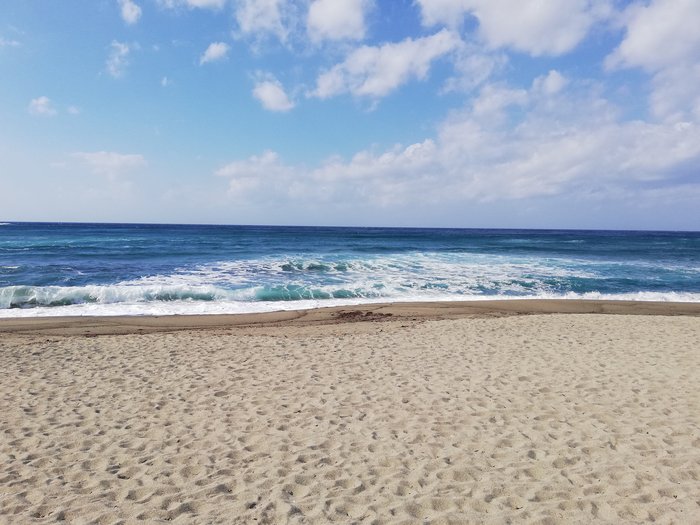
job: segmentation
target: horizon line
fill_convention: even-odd
[[[116,226],[121,225],[144,226],[192,226],[215,227],[282,228],[316,228],[339,229],[391,229],[414,230],[473,230],[522,231],[557,232],[632,232],[679,233],[700,233],[700,230],[641,229],[591,228],[582,228],[530,227],[474,227],[452,226],[391,226],[327,225],[297,224],[259,224],[209,223],[147,222],[131,221],[123,222],[99,221],[92,222],[88,221],[26,221],[0,220],[0,224],[54,224],[77,225],[103,225]]]

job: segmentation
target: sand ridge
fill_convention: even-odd
[[[0,381],[0,521],[11,523],[136,523],[174,521],[184,523],[536,523],[696,523],[700,520],[700,321],[697,317],[556,314],[415,321],[405,318],[330,324],[231,328],[93,337],[4,334],[0,337],[0,366],[6,373]]]

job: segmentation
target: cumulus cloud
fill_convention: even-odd
[[[212,42],[207,48],[201,56],[199,62],[201,66],[206,63],[218,61],[226,58],[230,48],[228,44],[221,42]]]
[[[123,19],[127,24],[131,25],[135,24],[140,19],[142,12],[141,7],[139,6],[131,0],[117,0],[120,7],[122,20]]]
[[[505,86],[493,84],[488,84],[482,88],[478,97],[476,97],[472,103],[472,115],[475,117],[482,117],[488,120],[495,120],[501,117],[505,108],[517,106],[524,106],[528,103],[529,95],[528,91],[521,89],[515,89]]]
[[[110,75],[114,78],[119,78],[123,76],[129,64],[129,55],[132,48],[128,44],[119,42],[115,40],[110,44],[110,52],[106,64],[106,69],[109,75]]]
[[[256,38],[263,38],[270,35],[277,37],[282,42],[286,42],[289,32],[284,22],[286,14],[285,9],[291,9],[291,5],[283,0],[235,0],[235,18],[237,22],[238,28],[242,36],[248,36]]]
[[[254,97],[260,101],[264,108],[270,111],[283,112],[289,111],[294,107],[294,103],[290,100],[281,83],[275,77],[268,75],[264,75],[256,84],[253,90]]]
[[[368,10],[372,5],[371,0],[314,0],[309,7],[307,18],[307,31],[312,41],[317,42],[324,40],[360,40],[364,38],[366,30],[365,23],[365,17]]]
[[[648,71],[655,72],[680,63],[697,62],[700,57],[700,6],[696,0],[654,0],[647,5],[634,4],[627,9],[623,16],[626,33],[625,37],[619,46],[607,59],[606,64],[610,67],[641,67]]]
[[[528,90],[495,85],[485,85],[477,97],[461,111],[454,113],[439,126],[436,136],[407,146],[395,146],[381,152],[371,149],[358,152],[348,160],[331,158],[314,168],[284,164],[274,152],[232,163],[217,171],[217,175],[231,178],[231,191],[238,198],[253,202],[262,200],[282,203],[316,201],[401,209],[422,203],[444,205],[551,197],[557,195],[630,195],[655,189],[659,191],[685,184],[683,178],[700,160],[700,126],[690,123],[677,124],[620,121],[615,107],[586,88],[567,83],[555,73],[551,72],[535,80]]]
[[[318,76],[316,88],[310,95],[324,99],[344,93],[375,98],[383,97],[412,78],[423,79],[427,76],[431,63],[436,59],[460,47],[462,41],[452,31],[442,30],[434,35],[415,39],[408,38],[398,43],[388,43],[377,47],[371,46],[363,46],[355,50],[341,63]]]
[[[569,81],[563,75],[556,70],[550,70],[547,75],[540,76],[533,81],[533,86],[534,90],[550,95],[560,92],[566,85]]]
[[[606,59],[606,65],[609,69],[622,68],[640,68],[652,74],[652,92],[650,98],[650,107],[654,116],[667,121],[700,120],[700,92],[697,87],[700,80],[700,5],[695,0],[654,0],[647,4],[633,4],[621,15],[626,34],[621,43]]]
[[[612,12],[610,0],[571,0],[564,2],[557,0],[524,1],[520,0],[416,0],[420,7],[422,20],[424,26],[444,25],[455,27],[460,25],[467,13],[478,20],[478,34],[487,45],[493,48],[506,47],[537,56],[542,55],[558,55],[568,52],[581,42],[596,21],[609,17]]]
[[[216,170],[215,175],[229,178],[229,193],[234,196],[239,196],[262,187],[268,187],[284,185],[293,175],[293,169],[282,164],[277,153],[268,150],[259,156],[253,156],[245,160],[232,162]]]
[[[31,115],[38,116],[49,117],[57,115],[57,110],[52,106],[52,102],[48,97],[44,96],[39,97],[31,100],[28,107],[28,110]]]
[[[366,203],[383,208],[409,206],[420,202],[423,196],[429,201],[436,185],[441,186],[441,167],[436,163],[437,145],[431,138],[420,142],[404,147],[397,145],[388,150],[380,152],[365,150],[358,152],[347,162],[337,159],[329,159],[310,173],[308,187],[303,193],[314,195],[318,200],[325,194],[327,199],[348,199],[355,204]]]
[[[101,151],[95,152],[77,152],[70,155],[74,158],[89,167],[94,174],[105,176],[112,179],[128,171],[145,166],[146,161],[142,154],[124,154],[113,152]]]

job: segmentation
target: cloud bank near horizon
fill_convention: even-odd
[[[566,4],[553,0],[535,4],[513,0],[416,0],[409,7],[363,0],[115,0],[113,33],[105,32],[102,65],[93,72],[108,95],[128,107],[129,89],[150,93],[146,81],[169,95],[149,95],[145,111],[132,117],[144,130],[138,144],[113,131],[96,141],[87,129],[62,151],[55,151],[49,164],[60,165],[70,158],[77,169],[110,172],[108,184],[129,179],[128,195],[141,189],[168,215],[178,198],[190,213],[208,199],[219,222],[258,222],[267,209],[274,222],[308,222],[310,202],[330,223],[349,222],[346,211],[329,218],[327,210],[358,210],[386,223],[389,217],[410,217],[410,210],[420,206],[430,224],[450,225],[452,210],[521,207],[539,224],[549,220],[554,227],[566,203],[576,199],[602,206],[612,225],[621,224],[619,210],[654,213],[660,222],[700,228],[700,218],[681,217],[700,188],[700,8],[694,0],[575,0]],[[70,117],[83,123],[94,115],[109,119],[109,111],[77,90],[65,109],[66,93],[47,84],[34,89],[42,95],[22,101],[24,118],[35,117],[33,125],[60,126]],[[0,58],[23,53],[31,34],[1,34]],[[164,32],[149,39],[149,24],[188,26],[188,20],[200,21],[184,34]],[[155,173],[147,183],[127,178],[146,166]],[[161,145],[163,134],[181,145],[168,149]],[[539,218],[533,205],[548,202]],[[109,152],[136,151],[128,156]]]

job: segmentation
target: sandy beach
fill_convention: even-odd
[[[0,519],[2,523],[308,523],[700,523],[700,304],[575,301],[502,301],[496,302],[377,305],[237,316],[3,319],[0,323]]]

